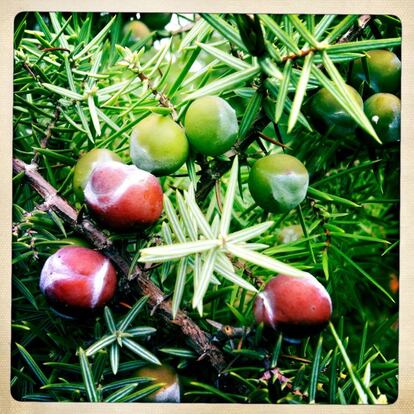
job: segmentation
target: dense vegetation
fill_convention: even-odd
[[[18,15],[15,26],[14,118],[13,295],[11,394],[18,400],[45,401],[140,401],[161,387],[139,369],[150,362],[168,364],[180,375],[181,402],[296,403],[392,403],[398,396],[398,306],[400,133],[393,129],[391,138],[378,145],[383,133],[364,113],[362,102],[379,91],[399,95],[399,74],[393,81],[391,92],[376,82],[378,71],[369,70],[368,51],[389,50],[400,56],[401,23],[393,16],[200,15],[145,16],[137,26],[136,15],[108,14],[31,13]],[[203,96],[220,96],[236,111],[238,130],[230,149],[212,155],[210,144],[178,152],[177,170],[160,177],[164,195],[164,210],[160,219],[150,227],[129,231],[108,230],[103,222],[96,221],[71,181],[80,156],[95,148],[109,149],[130,165],[129,142],[134,127],[152,114],[164,115],[185,129],[187,107]],[[45,261],[61,247],[70,245],[87,246],[101,251],[111,259],[118,271],[118,286],[114,297],[103,310],[85,311],[71,319],[56,313],[39,289],[39,277]],[[276,273],[312,273],[331,295],[333,310],[331,322],[322,332],[298,342],[285,340],[280,332],[256,323],[252,309],[256,294]],[[291,154],[305,165],[310,177],[306,198],[296,207],[269,213],[255,203],[249,189],[249,174],[254,163],[268,154]],[[212,124],[207,115],[193,123],[207,133]],[[323,88],[332,96],[312,101]],[[345,83],[352,84],[360,100],[354,98]],[[173,139],[164,153],[176,150]]]

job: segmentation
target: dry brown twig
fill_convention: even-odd
[[[155,98],[159,101],[160,105],[167,108],[171,110],[172,119],[173,118],[176,122],[178,118],[178,114],[174,106],[169,99],[164,93],[157,90],[153,83],[143,72],[136,73],[142,82],[147,82],[148,86]]]
[[[60,117],[61,113],[61,107],[57,104],[52,120],[48,125],[44,136],[40,143],[40,147],[43,149],[46,148],[49,141],[52,136],[53,130]],[[40,155],[39,151],[35,150],[34,155],[34,156],[31,162],[32,164],[36,164],[38,163],[39,155]]]
[[[37,169],[37,164],[27,164],[19,159],[13,159],[13,170],[15,174],[24,173],[26,178],[32,187],[44,200],[42,210],[55,212],[62,220],[76,232],[81,234],[98,250],[108,257],[114,264],[123,277],[128,278],[130,263],[118,251],[102,231],[86,218],[79,218],[78,213],[68,202],[58,195],[57,190],[41,176]],[[183,311],[178,311],[176,317],[172,319],[172,305],[170,300],[166,300],[162,291],[150,280],[149,275],[146,271],[136,265],[133,276],[137,282],[138,288],[141,294],[148,297],[148,304],[152,310],[156,308],[157,313],[161,315],[164,320],[177,326],[188,339],[191,346],[202,358],[209,358],[211,365],[220,373],[226,366],[226,362],[220,349],[211,343],[207,334]]]
[[[365,14],[366,15],[362,15],[358,18],[358,22],[356,26],[355,25],[350,28],[338,41],[337,43],[344,43],[349,42],[355,39],[365,28],[369,23],[371,21],[372,17],[371,15]]]

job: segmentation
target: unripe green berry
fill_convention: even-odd
[[[136,125],[133,130],[130,139],[130,155],[133,162],[138,168],[145,170],[159,176],[169,175],[179,169],[184,163],[188,157],[189,147],[188,141],[183,128],[181,127],[169,117],[156,114],[151,114]]]
[[[251,195],[257,204],[265,210],[278,213],[286,212],[294,208],[302,202],[306,196],[309,180],[308,172],[303,164],[295,157],[285,154],[278,154],[264,157],[258,160],[253,166],[250,172],[248,183]]]
[[[330,135],[337,137],[345,137],[354,134],[357,127],[356,123],[349,113],[345,110],[331,92],[327,88],[322,88],[312,97],[310,108],[310,114],[313,121],[313,124],[318,131],[323,134],[329,131]],[[347,88],[354,99],[356,104],[362,109],[363,107],[363,100],[357,91],[351,86],[347,85]]]
[[[191,145],[195,150],[204,155],[216,156],[222,154],[230,149],[236,141],[238,133],[238,123],[235,110],[223,99],[217,96],[205,96],[194,101],[188,108],[185,118],[185,125],[186,133]]]
[[[371,50],[366,53],[367,57],[364,58],[368,69],[369,84],[371,88],[375,93],[382,92],[394,93],[398,91],[400,87],[401,69],[401,62],[397,55],[387,50]],[[351,84],[357,88],[359,88],[360,84],[364,81],[368,82],[362,61],[361,59],[354,61],[351,76]]]
[[[379,138],[385,144],[400,141],[400,126],[401,102],[399,98],[394,95],[387,93],[378,93],[373,95],[364,102],[364,112],[372,124]]]

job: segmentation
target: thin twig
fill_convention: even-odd
[[[223,205],[222,201],[221,194],[220,180],[216,180],[215,183],[215,189],[217,204],[220,214],[222,214],[223,209]]]
[[[352,41],[363,31],[368,24],[372,18],[371,15],[365,14],[366,15],[361,15],[358,19],[358,24],[353,26],[339,39],[337,43],[344,43]]]
[[[61,106],[57,105],[52,119],[50,123],[48,125],[44,136],[40,143],[40,147],[43,149],[47,147],[48,142],[52,135],[53,129],[58,121],[60,117],[61,111]],[[38,164],[39,152],[35,150],[34,156],[31,162],[31,164]]]
[[[136,74],[143,82],[147,82],[148,86],[152,93],[159,102],[161,106],[171,109],[171,113],[174,120],[176,121],[178,118],[178,114],[174,106],[169,99],[164,93],[157,90],[153,84],[153,82],[142,72],[140,72]]]
[[[311,48],[303,49],[296,53],[283,56],[281,59],[282,62],[286,62],[288,60],[293,60],[307,56],[309,53],[318,51],[320,49],[313,47]]]
[[[48,47],[50,48],[45,48],[41,49],[42,52],[46,52],[61,51],[65,51],[70,53],[70,50],[66,48],[60,47]]]
[[[190,31],[194,26],[195,22],[194,23],[190,23],[186,25],[179,28],[179,29],[171,31],[170,34],[172,36],[173,36]]]
[[[353,25],[336,43],[344,43],[352,41],[362,32],[371,20],[371,15],[361,15],[358,19],[357,25]],[[303,49],[296,53],[283,56],[281,59],[282,62],[286,62],[288,60],[293,60],[307,56],[310,53],[319,51],[320,49],[316,47],[309,48]]]
[[[36,80],[38,80],[37,77],[37,76],[34,71],[32,67],[26,62],[25,63],[24,61],[23,66],[30,75]]]
[[[198,185],[196,195],[196,200],[204,200],[214,186],[216,181],[230,169],[234,158],[237,154],[239,157],[241,162],[245,159],[246,155],[245,151],[248,147],[257,137],[257,133],[263,129],[268,121],[265,117],[259,117],[256,121],[248,136],[239,143],[236,143],[232,149],[226,153],[230,160],[229,161],[223,160],[219,160],[213,161],[211,165],[205,164],[201,169],[201,176]]]
[[[200,19],[200,17],[197,13],[194,18],[194,21],[189,21],[191,22],[184,26],[183,26],[176,30],[170,31],[170,35],[172,36],[190,31],[194,26]]]
[[[40,143],[41,148],[46,148],[49,140],[51,138],[53,129],[58,121],[60,117],[61,113],[61,107],[57,103],[54,113],[53,117],[51,121],[48,125],[44,136]],[[39,81],[37,76],[35,73],[33,68],[26,62],[24,61],[23,66],[33,78],[37,81]],[[35,150],[34,156],[30,164],[37,164],[39,156],[39,152]]]
[[[130,262],[123,257],[104,233],[89,220],[83,217],[79,219],[78,213],[68,202],[58,195],[57,190],[40,175],[35,164],[27,164],[19,159],[13,159],[13,170],[15,174],[23,172],[32,187],[44,200],[42,206],[44,210],[55,212],[64,222],[76,232],[82,234],[94,247],[105,255],[114,263],[122,277],[127,278],[129,274]],[[166,300],[165,295],[151,280],[147,271],[136,265],[133,275],[136,279],[138,288],[142,295],[148,296],[148,303],[151,309],[155,308],[165,321],[178,326],[183,334],[188,338],[190,344],[198,354],[208,358],[215,369],[220,373],[226,366],[226,362],[220,349],[211,343],[207,334],[183,311],[178,311],[174,320],[172,316],[172,304],[170,300]]]
[[[266,135],[261,132],[258,132],[258,135],[266,141],[267,141],[274,144],[275,145],[279,146],[285,149],[290,149],[290,147],[289,146],[278,141]]]

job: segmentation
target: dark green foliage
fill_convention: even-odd
[[[212,266],[197,273],[198,260],[196,254],[150,266],[151,280],[173,301],[175,312],[183,308],[223,352],[229,366],[219,375],[174,326],[144,305],[135,281],[120,276],[116,296],[106,309],[77,320],[64,319],[52,312],[38,288],[40,271],[45,260],[63,245],[87,243],[46,206],[21,173],[14,176],[13,225],[13,288],[11,394],[20,401],[140,401],[160,386],[134,374],[148,360],[171,364],[180,373],[184,402],[272,403],[321,403],[344,404],[394,402],[398,395],[398,302],[400,145],[373,147],[353,133],[342,137],[320,132],[305,110],[313,95],[324,86],[371,141],[377,138],[371,123],[345,90],[355,60],[371,49],[388,49],[400,55],[401,24],[391,16],[372,16],[369,24],[357,30],[358,16],[322,16],[260,15],[248,20],[232,15],[180,16],[181,25],[190,24],[191,28],[171,33],[162,30],[125,48],[128,40],[122,31],[127,16],[106,14],[30,13],[18,16],[15,29],[14,118],[14,156],[28,163],[35,161],[41,174],[69,203],[86,214],[72,187],[74,166],[81,155],[96,147],[112,150],[129,164],[129,139],[133,127],[151,113],[167,114],[183,124],[188,106],[199,97],[218,94],[236,109],[240,130],[232,150],[215,158],[191,153],[185,166],[164,180],[163,189],[172,207],[155,226],[133,233],[107,233],[119,252],[132,262],[131,271],[141,258],[141,249],[207,239],[251,229],[258,230],[249,246],[274,261],[313,274],[329,290],[333,304],[332,324],[318,336],[307,338],[299,344],[288,343],[276,332],[255,325],[252,310],[255,294],[239,286],[242,281],[259,290],[275,274],[257,253],[255,261],[229,255],[236,278],[213,273],[216,257],[208,251],[200,261]],[[307,198],[296,208],[282,214],[269,214],[255,204],[248,189],[248,176],[253,163],[269,153],[293,155],[304,163],[310,176]],[[303,232],[284,244],[279,237],[282,228],[299,224]],[[248,24],[255,28],[257,56],[238,27]],[[206,290],[199,289],[194,275],[201,275]],[[157,51],[151,44],[155,39],[163,39]],[[338,41],[351,29],[355,35]],[[199,298],[193,310],[194,290]],[[193,208],[196,199],[200,215]]]

